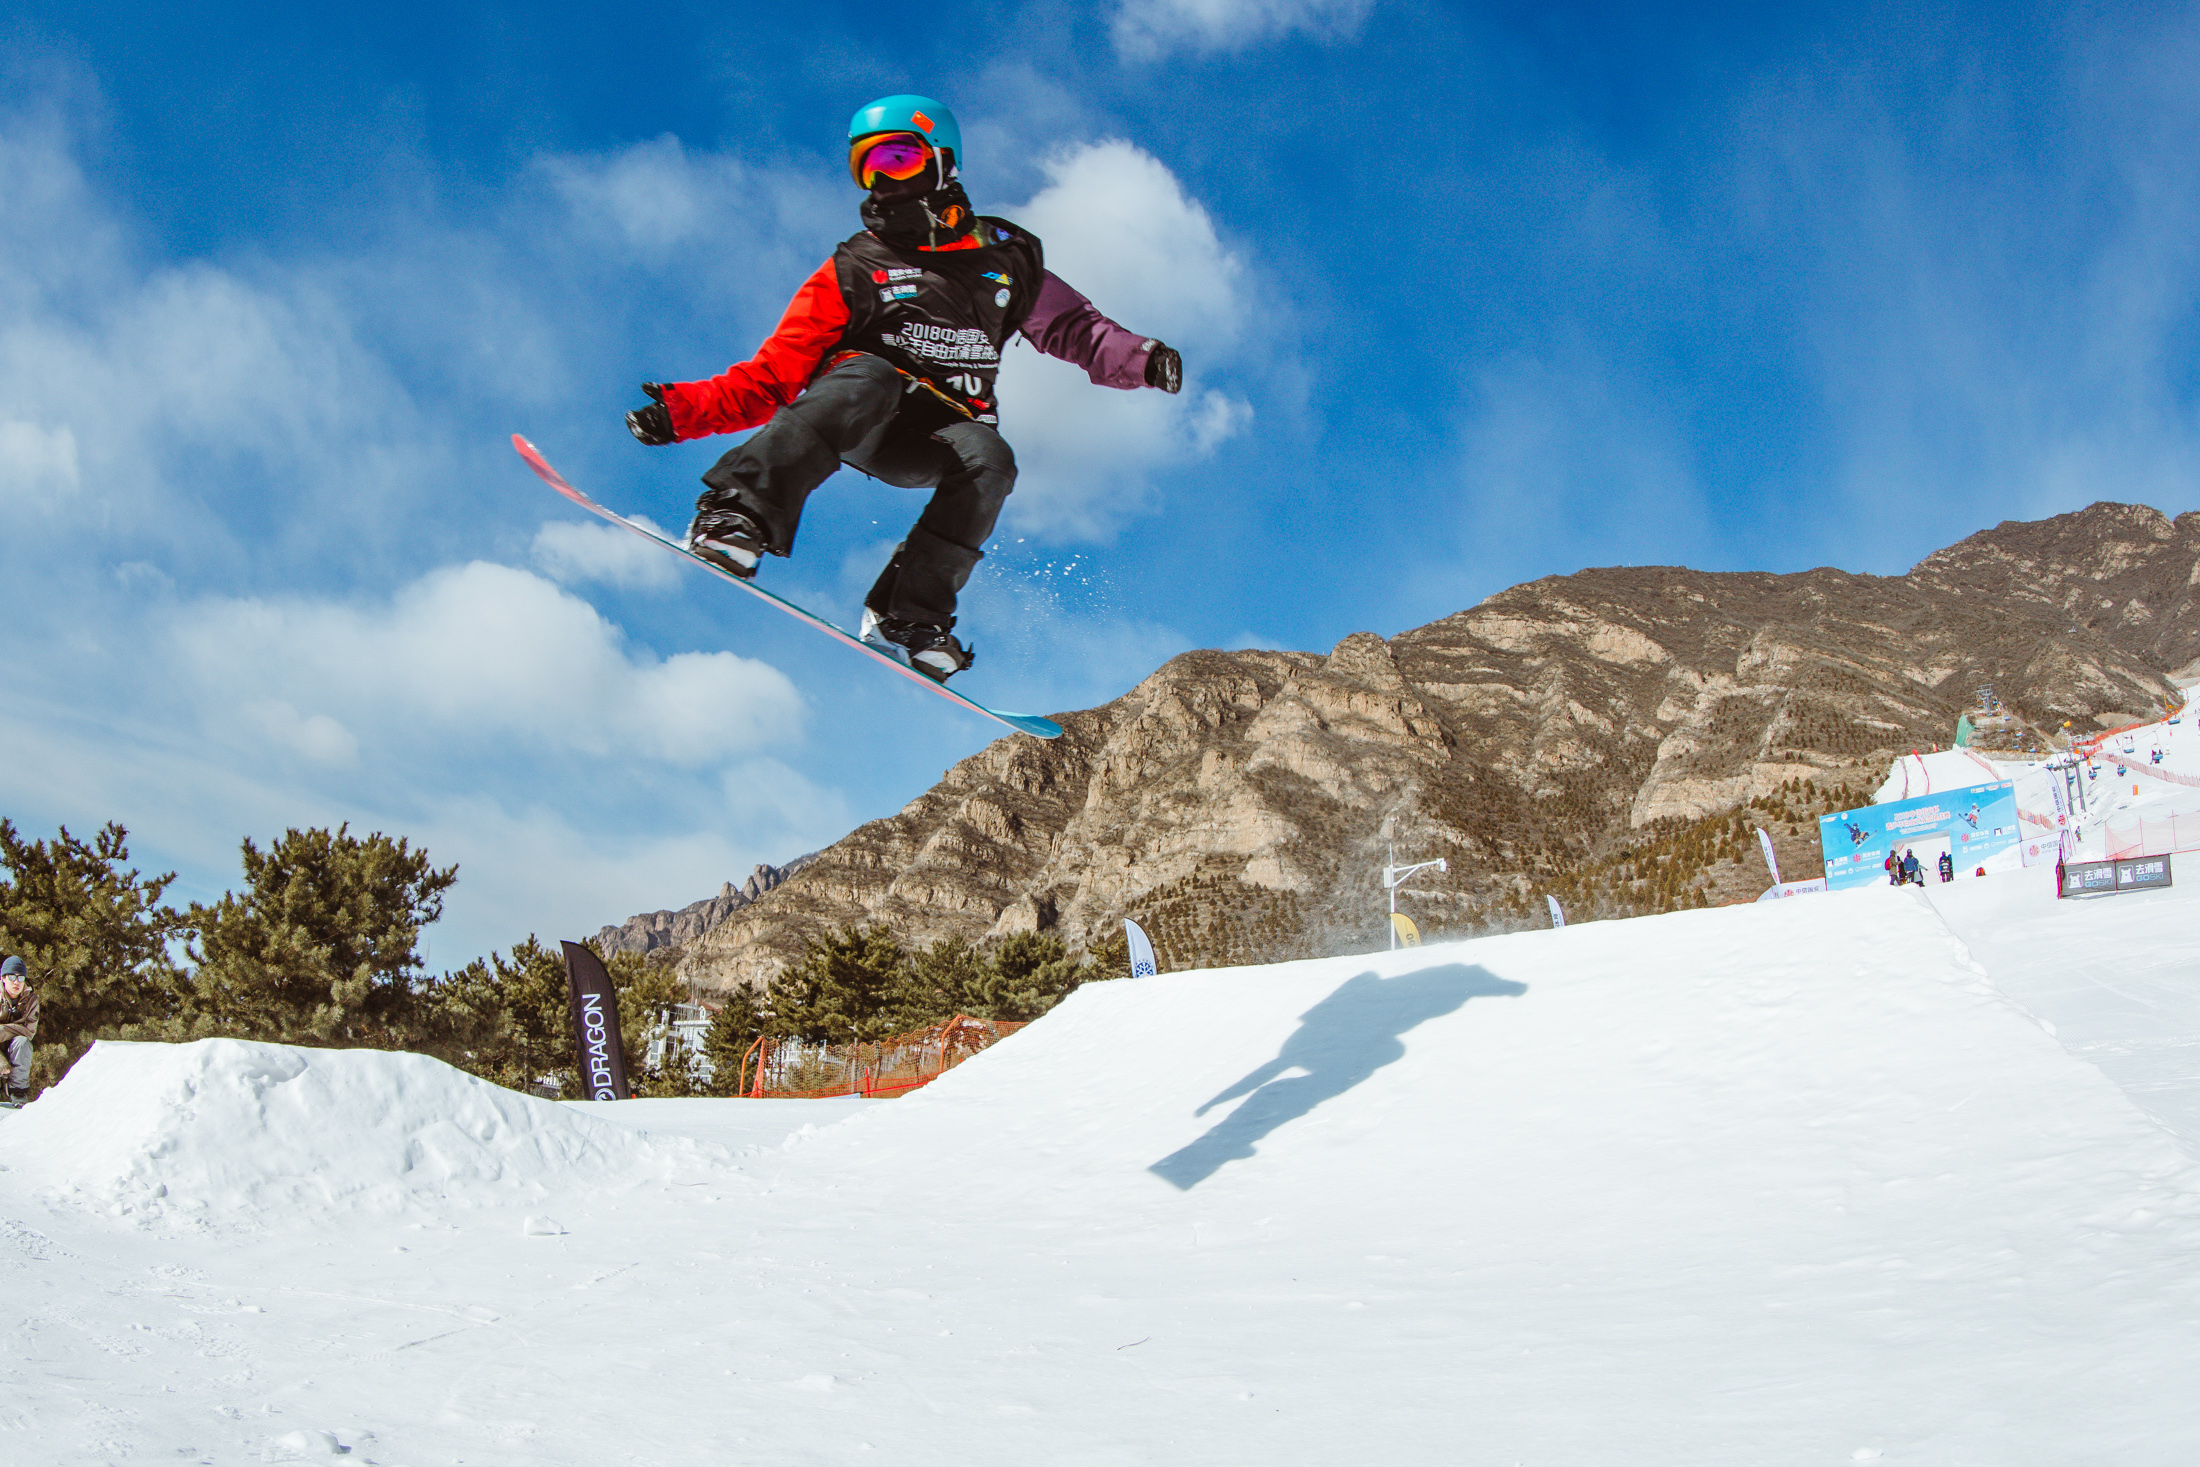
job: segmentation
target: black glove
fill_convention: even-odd
[[[1180,393],[1182,383],[1182,366],[1180,353],[1156,340],[1149,344],[1149,352],[1144,371],[1145,384],[1172,394]]]
[[[651,404],[628,412],[625,416],[628,429],[638,441],[649,446],[665,446],[678,441],[668,409],[664,405],[662,384],[644,382],[640,389],[654,400]]]

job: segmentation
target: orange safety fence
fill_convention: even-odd
[[[2107,855],[2111,860],[2146,855],[2160,855],[2200,849],[2200,811],[2138,818],[2127,823],[2111,823],[2103,830]]]
[[[2145,777],[2188,787],[2200,787],[2200,777],[2183,774],[2159,767],[2130,756],[2126,756],[2115,761],[2131,772]]]
[[[951,1019],[878,1040],[835,1044],[814,1044],[791,1038],[760,1035],[743,1058],[735,1094],[749,1098],[827,1098],[847,1096],[893,1097],[921,1087],[966,1059],[1024,1026],[1024,1021],[994,1021],[958,1015]]]

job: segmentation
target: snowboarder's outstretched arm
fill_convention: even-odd
[[[1086,369],[1094,384],[1128,390],[1148,385],[1173,393],[1181,388],[1181,363],[1177,353],[1155,339],[1139,337],[1102,314],[1089,300],[1049,271],[1044,274],[1038,296],[1019,332],[1041,352]]]
[[[830,258],[797,291],[774,332],[750,360],[731,366],[714,378],[662,386],[662,401],[676,442],[753,428],[767,421],[775,410],[794,401],[811,381],[823,360],[841,340],[850,316]]]

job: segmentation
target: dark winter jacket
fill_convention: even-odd
[[[13,998],[0,991],[0,1042],[15,1038],[35,1039],[38,1023],[38,996],[35,989],[26,985],[20,994]]]
[[[852,319],[877,317],[879,301],[850,302],[846,292],[859,284],[843,266],[852,252],[870,253],[889,248],[866,231],[853,237],[800,286],[774,333],[751,358],[710,379],[666,385],[663,398],[679,440],[757,428],[779,408],[791,403],[835,355],[861,345],[848,338]],[[1010,334],[1019,334],[1043,353],[1084,368],[1095,384],[1127,390],[1144,387],[1147,359],[1155,343],[1104,317],[1086,297],[1040,266],[1035,289],[1014,279],[1004,287],[988,276],[969,285],[989,302],[995,294],[1013,291],[1011,314],[995,323],[1000,339],[992,343],[995,353]],[[1028,245],[1029,260],[1040,260],[1039,242],[1006,221],[982,218],[973,233],[937,250],[914,248],[895,251],[918,267],[931,257],[950,262],[959,252]],[[863,281],[862,289],[890,289],[900,283]],[[935,385],[952,389],[945,378],[955,374],[943,368]]]

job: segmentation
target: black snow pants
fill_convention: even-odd
[[[979,559],[1017,474],[1013,454],[995,428],[962,418],[875,355],[856,355],[827,372],[703,476],[706,503],[731,501],[765,528],[771,553],[790,554],[808,495],[844,463],[895,487],[934,489],[931,500],[866,597],[866,605],[882,616],[948,627],[954,625],[957,597]]]

